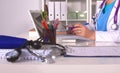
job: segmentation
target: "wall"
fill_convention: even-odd
[[[33,26],[28,13],[29,10],[34,10],[38,9],[37,10],[41,8],[40,3],[42,3],[38,0],[0,0],[0,36],[1,34],[4,35],[8,35],[17,36],[19,34],[26,32],[31,28],[33,28]]]

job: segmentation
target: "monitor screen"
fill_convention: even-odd
[[[31,19],[33,22],[34,27],[37,32],[38,32],[39,36],[40,37],[43,33],[43,27],[41,23],[42,19],[42,15],[41,15],[40,11],[36,10],[31,10],[29,11],[30,13]]]

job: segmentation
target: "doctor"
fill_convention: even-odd
[[[73,32],[73,34],[80,36],[82,36],[88,38],[92,40],[99,41],[107,41],[120,42],[120,0],[103,0],[102,4],[101,5],[99,10],[98,11],[100,12],[97,12],[95,21],[96,21],[95,27],[91,27],[92,25],[93,24],[89,24],[90,29],[91,28],[94,28],[94,30],[91,30],[84,26],[85,25],[79,24],[75,24],[74,27],[76,27],[72,30]]]

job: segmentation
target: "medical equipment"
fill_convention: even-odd
[[[51,63],[52,62],[53,63],[54,62],[53,57],[54,55],[54,57],[58,56],[63,55],[65,54],[65,50],[64,46],[63,46],[59,44],[55,44],[57,43],[53,44],[52,42],[52,44],[48,42],[44,42],[43,39],[43,37],[41,37],[38,39],[34,41],[30,40],[29,42],[27,39],[14,37],[10,36],[1,35],[0,38],[0,48],[5,49],[11,49],[15,48],[14,51],[13,51],[6,53],[6,57],[7,61],[12,62],[14,62],[19,59],[20,56],[22,52],[22,49],[27,49],[29,53],[30,53],[35,56],[41,59],[42,62],[46,62]],[[31,50],[38,50],[42,49],[43,45],[44,46],[45,44],[47,48],[49,44],[50,45],[54,45],[54,47],[50,47],[50,49],[47,49],[48,50],[52,49],[51,50],[46,56],[44,56],[39,54],[38,56],[38,53],[35,53]],[[45,49],[43,49],[43,50],[47,50]]]
[[[119,1],[114,15],[114,22],[111,27],[112,30],[117,30],[119,27],[118,23],[117,25],[118,15],[118,11],[120,7],[120,0]],[[103,0],[102,4],[100,5],[100,9],[103,10],[103,6],[104,7],[107,0]],[[98,15],[97,19],[99,17]],[[100,12],[99,11],[99,13],[100,13]]]

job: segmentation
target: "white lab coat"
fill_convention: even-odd
[[[117,30],[113,30],[112,31],[111,26],[114,22],[114,16],[116,9],[118,5],[119,0],[116,0],[116,1],[111,13],[107,23],[107,31],[96,31],[96,41],[104,41],[108,42],[106,41],[116,42],[120,42],[120,10],[119,8],[118,15],[117,24],[119,25],[119,29]],[[99,8],[98,12],[100,10]]]

